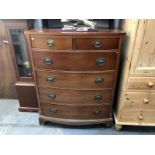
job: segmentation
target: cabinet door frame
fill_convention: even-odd
[[[143,44],[144,44],[144,40],[147,29],[147,25],[149,21],[150,20],[140,20],[139,22],[137,35],[134,48],[133,50],[132,59],[130,66],[131,67],[130,70],[130,75],[135,76],[151,76],[155,75],[155,67],[139,67],[139,62],[138,60],[140,56]]]
[[[8,39],[10,44],[11,52],[13,58],[13,62],[15,67],[17,79],[17,81],[26,82],[31,82],[35,81],[33,79],[33,75],[32,73],[32,77],[20,77],[18,68],[14,49],[12,42],[11,34],[10,33],[10,29],[20,29],[25,30],[29,29],[27,27],[27,20],[22,20],[18,19],[20,20],[6,20],[5,22],[6,30],[8,35]],[[30,62],[30,59],[29,52],[27,52],[29,60]],[[27,47],[27,42],[26,45]]]

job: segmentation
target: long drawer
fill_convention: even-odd
[[[43,37],[39,36],[35,36],[31,37],[31,40],[32,48],[41,48],[50,49],[65,50],[72,49],[72,38],[56,37],[51,37],[41,36]]]
[[[111,89],[105,90],[71,90],[67,89],[45,88],[39,87],[40,99],[41,102],[55,103],[60,104],[60,103],[67,104],[100,104],[104,103],[108,105],[111,103],[112,97],[112,91]]]
[[[65,52],[44,52],[35,51],[33,54],[34,65],[36,69],[47,69],[56,70],[75,71],[94,71],[111,70],[115,70],[116,66],[117,54],[116,52],[91,52],[93,51],[83,52],[80,51],[76,52],[71,51]]]
[[[142,124],[142,123],[146,124],[144,123],[150,123],[148,124],[153,123],[155,122],[155,110],[151,109],[153,110],[139,110],[129,109],[125,109],[121,112],[121,116],[120,121],[123,122],[137,123]]]
[[[115,72],[91,73],[93,72],[85,73],[74,72],[56,71],[41,71],[37,70],[36,72],[37,78],[37,82],[39,86],[54,87],[63,88],[86,89],[96,89],[111,88],[113,87]]]
[[[58,105],[45,103],[41,103],[41,114],[44,115],[51,117],[61,118],[79,119],[94,119],[105,118],[109,118],[110,116],[110,107],[106,106],[74,106]]]
[[[155,78],[153,77],[130,77],[128,81],[127,88],[130,89],[144,89],[151,90],[155,90]]]
[[[119,38],[76,38],[78,39],[74,39],[74,46],[73,44],[74,49],[79,50],[102,50],[117,49],[119,48]]]
[[[128,92],[125,94],[124,103],[124,108],[140,109],[154,109],[155,107],[155,93],[147,92],[149,93],[145,92]]]

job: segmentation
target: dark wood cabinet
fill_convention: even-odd
[[[6,42],[9,47],[11,59],[10,61],[13,63],[13,67],[14,67],[13,71],[16,75],[16,79],[14,82],[18,99],[19,99],[19,110],[22,111],[38,111],[39,109],[38,107],[34,80],[32,74],[28,51],[26,40],[24,34],[24,30],[27,30],[27,24],[26,20],[3,20],[2,22],[4,23],[6,31],[7,38]]]
[[[58,29],[50,29],[46,30],[31,30],[25,32],[28,44],[35,81],[36,85],[36,89],[40,106],[40,117],[39,115],[40,124],[43,124],[47,121],[71,125],[83,125],[104,123],[108,126],[112,125],[112,106],[115,89],[115,83],[116,83],[118,67],[121,43],[124,33],[120,30],[105,30],[101,29],[96,32],[65,32],[65,33]]]

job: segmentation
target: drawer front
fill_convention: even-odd
[[[38,85],[40,86],[53,87],[63,88],[67,88],[72,89],[70,88],[77,89],[98,89],[107,88],[111,88],[113,87],[115,72],[96,73],[78,73],[59,71],[39,71],[37,70],[36,72]]]
[[[81,52],[33,52],[33,56],[35,68],[40,69],[62,70],[69,71],[91,71],[110,70],[114,70],[116,66],[117,55],[116,52],[110,52],[112,53],[106,52],[89,52],[85,53]]]
[[[78,119],[93,119],[106,118],[110,117],[110,108],[106,106],[69,106],[49,104],[45,103],[41,103],[41,114],[47,116],[59,118]]]
[[[49,88],[45,88],[39,87],[40,99],[41,102],[55,103],[60,104],[102,104],[104,103],[109,105],[111,103],[112,95],[112,90],[71,90],[63,89]]]
[[[153,123],[155,123],[155,110],[136,110],[124,109],[121,114],[121,116],[120,121],[124,122],[137,123],[141,124],[144,123],[150,123],[148,124]]]
[[[130,89],[144,89],[151,90],[155,90],[155,78],[149,77],[145,78],[139,77],[130,77],[128,81],[127,88]]]
[[[119,38],[77,38],[79,39],[75,39],[74,42],[74,49],[79,50],[102,50],[117,49],[119,48]]]
[[[152,93],[148,92],[150,93],[140,92],[127,92],[125,95],[124,102],[124,106],[125,108],[140,109],[154,109],[155,107],[155,93]]]
[[[35,37],[31,37],[31,42],[32,48],[41,48],[52,49],[63,50],[68,49],[72,49],[72,38],[66,38],[60,37],[62,38],[50,37],[37,37],[33,36]]]

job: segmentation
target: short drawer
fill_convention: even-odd
[[[150,77],[145,77],[147,78],[143,77],[130,77],[128,81],[127,88],[130,89],[144,89],[151,90],[155,90],[155,78],[153,77],[154,78]]]
[[[79,50],[102,50],[117,49],[119,48],[119,38],[76,38],[78,39],[74,39],[74,46],[73,44],[74,49]]]
[[[144,124],[142,123],[146,124],[149,123],[147,124],[155,123],[155,110],[138,110],[124,109],[121,114],[120,121],[123,122],[135,123],[140,124]]]
[[[109,118],[111,114],[110,113],[110,108],[105,106],[75,106],[57,105],[53,104],[41,103],[41,114],[45,116],[60,118],[77,119],[94,119],[105,118]]]
[[[90,73],[92,72],[86,73],[73,72],[57,71],[41,71],[37,70],[36,72],[38,85],[40,86],[53,87],[75,89],[96,89],[111,88],[113,87],[115,72],[96,73]]]
[[[110,105],[112,98],[112,90],[75,90],[63,89],[49,88],[45,88],[39,87],[40,101],[43,102],[62,104],[83,104],[81,105],[88,104],[105,104]]]
[[[155,107],[155,93],[152,93],[148,92],[150,93],[140,92],[128,92],[125,94],[124,101],[124,106],[125,108],[140,109],[154,109]]]
[[[117,57],[117,53],[115,52],[73,52],[35,52],[37,51],[33,52],[34,65],[36,69],[47,69],[56,70],[75,71],[94,71],[111,70],[115,70],[116,66]]]
[[[54,37],[42,37],[35,36],[31,37],[31,42],[32,48],[40,48],[51,49],[64,50],[68,49],[72,49],[72,38]]]

